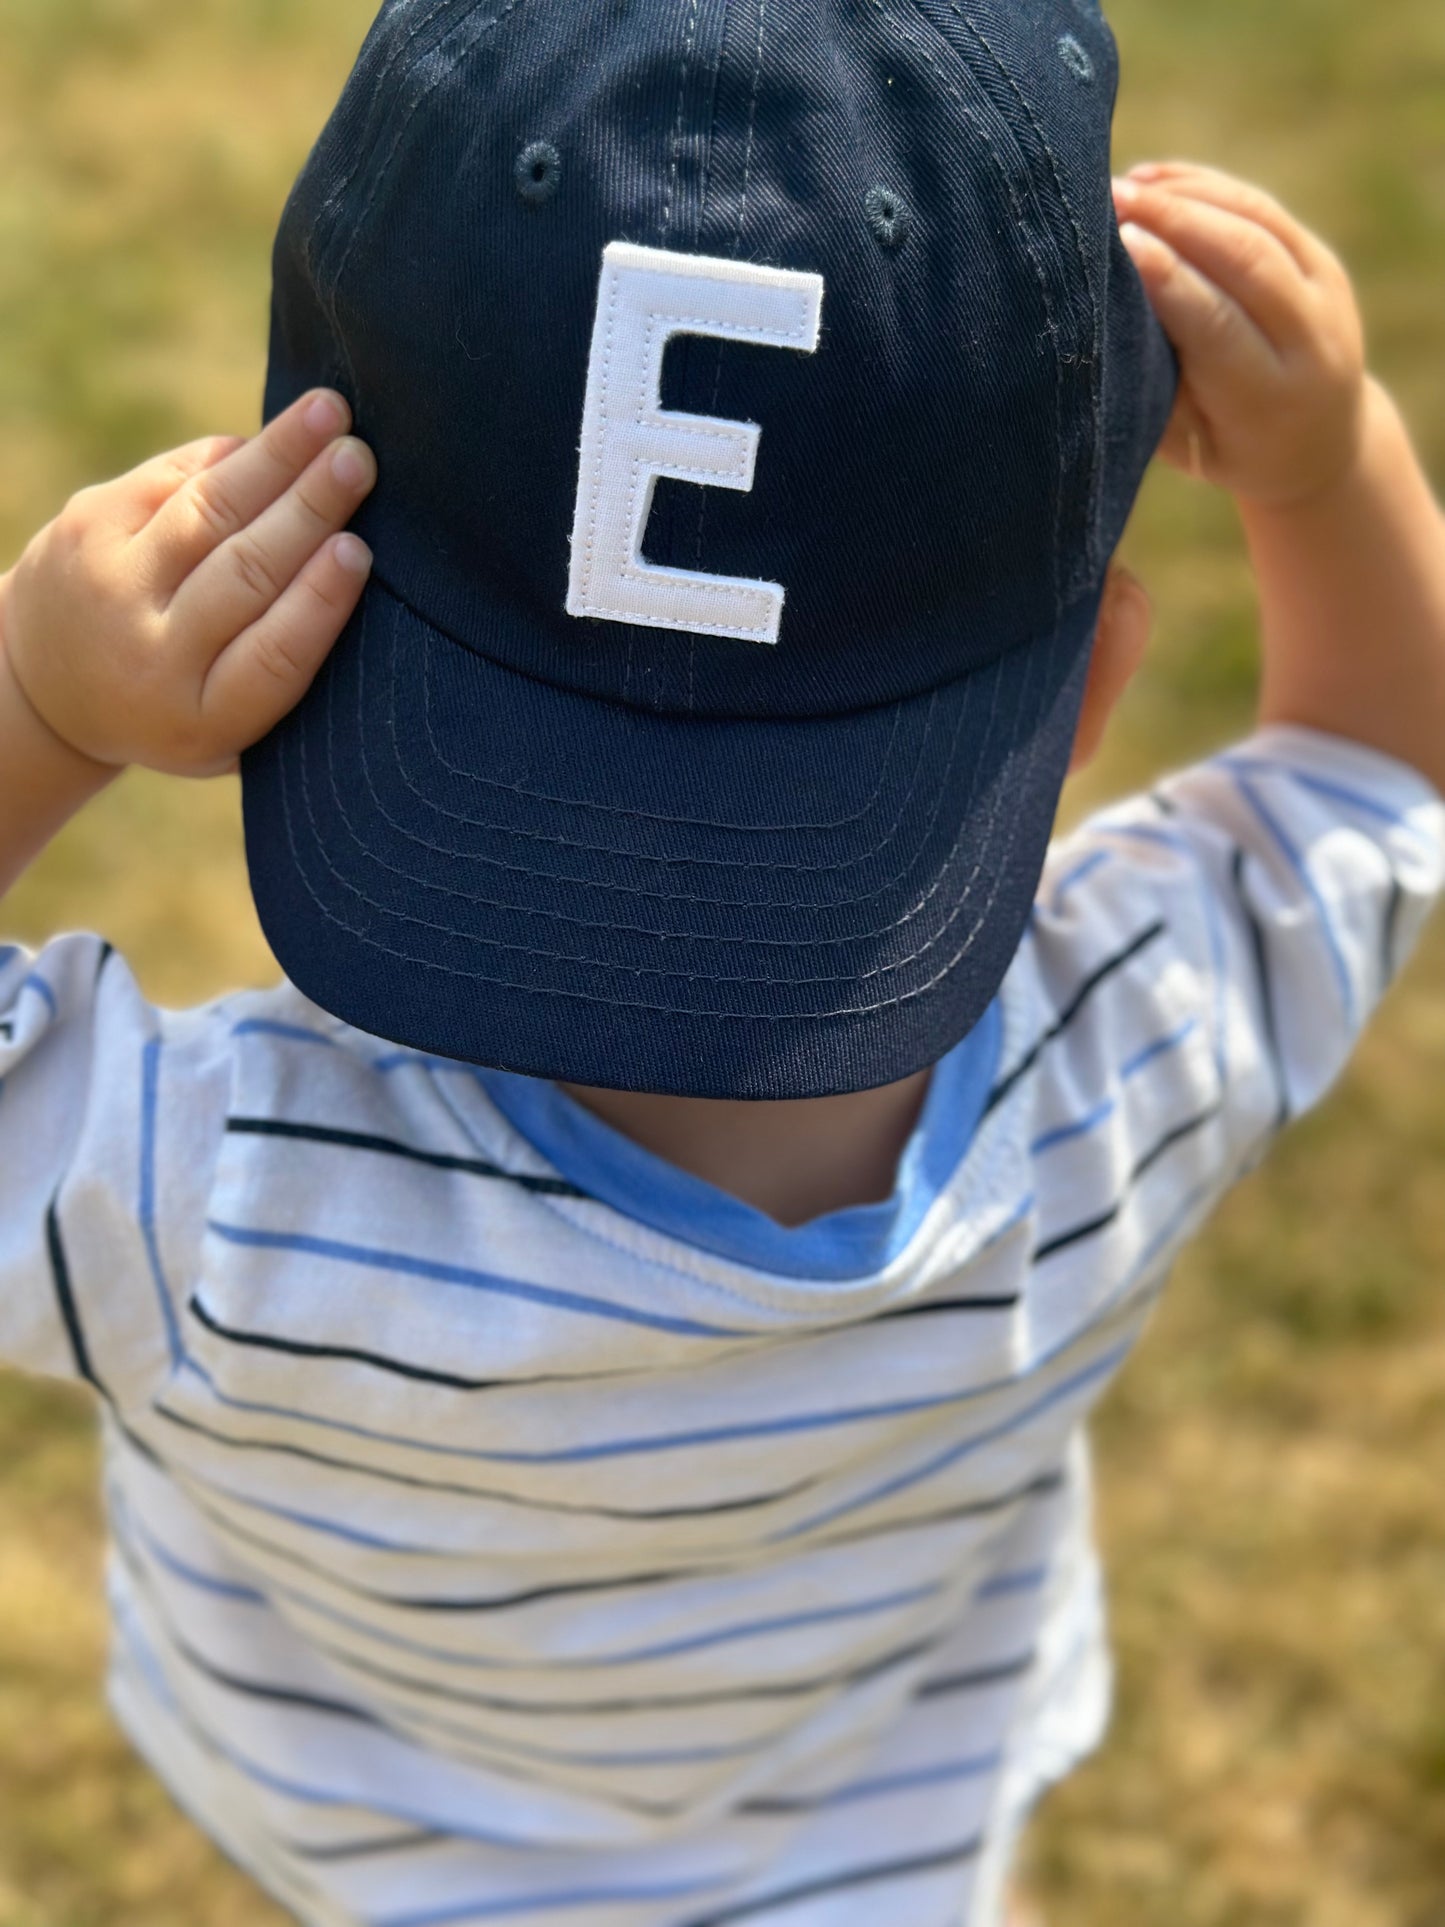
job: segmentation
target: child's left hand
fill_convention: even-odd
[[[370,551],[356,535],[339,534],[376,481],[376,462],[365,444],[346,435],[351,415],[341,395],[320,389],[305,395],[253,438],[215,437],[167,453],[109,483],[83,490],[34,538],[0,586],[0,669],[55,740],[103,770],[134,763],[170,773],[204,777],[227,768],[301,699],[355,607],[370,569]]]

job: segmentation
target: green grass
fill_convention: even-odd
[[[1096,1434],[1121,1687],[1109,1747],[1048,1804],[1032,1847],[1036,1883],[1059,1927],[1441,1927],[1445,1920],[1445,1108],[1445,937],[1438,928],[1339,1092],[1234,1199],[1184,1262],[1145,1347],[1105,1406]],[[368,25],[369,0],[0,0],[0,563],[76,488],[194,434],[255,426],[263,371],[269,242],[281,201]],[[1214,0],[1202,6],[1115,0],[1125,68],[1119,159],[1184,151],[1261,178],[1325,233],[1358,272],[1378,368],[1404,399],[1437,480],[1445,478],[1445,14],[1439,0]],[[0,1927],[257,1927],[280,1918],[180,1818],[111,1728],[97,1692],[104,1645],[91,1417],[74,1396],[8,1378],[0,1400]],[[71,923],[102,928],[134,959],[151,994],[175,1002],[272,972],[244,887],[234,789],[129,777],[70,829],[6,906],[6,925],[33,939]],[[1160,641],[1098,771],[1070,808],[1220,741],[1248,722],[1254,673],[1254,614],[1248,573],[1228,503],[1162,474],[1150,482],[1127,548],[1158,602]]]

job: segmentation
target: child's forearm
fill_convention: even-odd
[[[4,894],[70,817],[119,772],[80,754],[61,741],[33,709],[10,668],[4,640],[4,602],[8,578],[0,578],[0,895]]]
[[[1264,666],[1261,713],[1265,722],[1302,724],[1365,743],[1413,765],[1445,791],[1445,521],[1395,405],[1378,383],[1368,384],[1358,455],[1345,476],[1320,497],[1286,509],[1240,505],[1263,601]]]

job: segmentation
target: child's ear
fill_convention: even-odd
[[[1146,655],[1152,624],[1152,604],[1140,580],[1119,564],[1110,567],[1100,613],[1069,773],[1082,769],[1096,755],[1112,713]]]

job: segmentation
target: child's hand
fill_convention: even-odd
[[[303,397],[252,439],[213,437],[162,455],[110,483],[81,490],[33,540],[0,586],[0,648],[10,673],[37,716],[64,745],[102,766],[139,765],[201,777],[226,768],[299,702],[356,605],[370,566],[370,552],[357,536],[338,534],[375,482],[371,450],[345,434],[351,418],[342,396],[320,389]]]
[[[1290,507],[1328,490],[1349,469],[1359,445],[1365,393],[1363,329],[1350,278],[1331,251],[1264,192],[1210,168],[1183,163],[1138,166],[1114,187],[1122,235],[1183,368],[1179,400],[1161,451],[1173,464],[1204,477],[1249,502],[1272,508]]]

